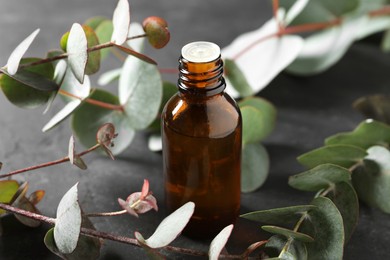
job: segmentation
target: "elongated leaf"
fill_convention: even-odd
[[[251,88],[252,94],[258,92],[262,89],[277,75],[294,60],[299,53],[303,45],[303,41],[301,37],[293,35],[285,35],[278,37],[273,36],[278,32],[279,28],[278,24],[274,18],[265,23],[262,27],[254,31],[243,34],[238,37],[228,46],[222,49],[221,54],[224,59],[229,59],[234,60],[237,66],[243,74]],[[240,94],[235,90],[230,81],[226,78],[227,86],[227,92],[237,98]],[[277,16],[284,17],[284,12],[280,9]]]
[[[295,1],[293,5],[291,6],[286,14],[284,21],[284,24],[287,25],[291,23],[303,10],[306,7],[310,0],[297,0],[299,1]]]
[[[250,192],[255,190],[262,186],[265,181],[268,175],[269,171],[269,157],[267,151],[261,143],[258,142],[245,145],[243,149],[242,155],[241,176],[241,192]]]
[[[149,258],[149,259],[154,260],[163,260],[165,259],[156,249],[152,248],[147,245],[145,240],[142,235],[138,232],[136,230],[135,235],[135,237],[141,246],[145,251],[147,254]]]
[[[100,68],[101,52],[99,49],[98,51],[88,52],[88,56],[87,63],[85,69],[85,74],[90,75],[96,73]],[[87,41],[87,47],[90,48],[99,44],[99,40],[95,32],[91,27],[85,25],[81,28],[83,28]]]
[[[61,253],[65,254],[69,254],[73,252],[76,248],[79,238],[82,220],[81,211],[78,201],[78,193],[77,184],[68,190],[61,200],[58,206],[57,211],[56,223],[54,229],[54,237],[55,243]]]
[[[221,252],[225,246],[226,243],[229,238],[231,233],[234,226],[232,225],[228,225],[230,226],[225,227],[212,241],[210,245],[208,253],[209,259],[210,260],[218,260],[219,256]]]
[[[314,240],[312,237],[303,233],[297,232],[290,229],[288,229],[276,226],[265,225],[265,226],[260,227],[264,230],[271,233],[284,236],[287,238],[292,238],[299,241],[306,243],[309,242],[313,242]]]
[[[326,145],[339,144],[344,144],[357,146],[366,149],[372,146],[377,145],[388,145],[390,142],[390,126],[370,119],[368,119],[357,126],[355,130],[351,132],[341,133],[335,135],[330,137],[325,140]]]
[[[152,235],[145,241],[148,246],[152,248],[160,248],[165,246],[171,243],[182,231],[187,224],[191,217],[194,211],[195,205],[193,202],[188,202],[164,219],[160,224]]]
[[[229,59],[225,59],[224,62],[224,66],[225,78],[227,78],[230,82],[233,88],[238,92],[240,96],[244,97],[249,96],[253,94],[252,88],[251,87],[247,81],[244,74],[243,73],[233,60]]]
[[[1,181],[0,182],[0,202],[3,203],[8,203],[10,202],[17,191],[19,187],[19,183],[17,181],[13,180],[3,180]],[[5,212],[5,210],[1,209],[0,210],[0,215],[4,214]]]
[[[353,107],[367,117],[390,125],[390,95],[373,95],[371,96],[362,97],[353,102]]]
[[[340,182],[335,185],[334,189],[327,195],[333,202],[336,205],[342,216],[345,236],[345,245],[351,237],[354,230],[358,223],[359,213],[359,203],[357,195],[352,185],[348,182]]]
[[[305,167],[312,168],[322,164],[327,163],[338,165],[347,168],[359,162],[366,156],[366,151],[356,146],[348,145],[340,145],[328,145],[311,151],[302,155],[297,158],[300,164],[304,165]]]
[[[37,29],[32,33],[17,46],[13,51],[9,57],[7,63],[7,72],[11,75],[13,75],[17,73],[20,62],[23,56],[41,29]]]
[[[126,60],[122,70],[119,82],[119,99],[121,104],[123,105],[130,124],[134,129],[143,129],[150,125],[156,117],[159,109],[162,97],[162,83],[161,76],[156,66],[142,61],[130,55]]]
[[[129,4],[127,0],[119,0],[114,12],[112,22],[113,20],[113,31],[111,39],[111,41],[119,45],[122,45],[126,40],[128,35],[130,23],[130,9]]]
[[[111,20],[105,20],[102,22],[96,27],[95,32],[98,38],[99,42],[99,43],[103,43],[110,42],[111,37],[113,32],[113,24]],[[106,58],[109,54],[110,52],[110,48],[100,49],[101,56],[101,60],[102,59]]]
[[[345,168],[336,165],[330,164],[323,164],[314,168],[299,174],[294,175],[289,177],[289,185],[297,189],[307,191],[316,191],[327,188],[330,186],[340,182],[347,182],[351,179],[351,175],[349,171]]]
[[[265,247],[266,247],[266,251],[269,255],[274,256],[276,256],[268,259],[294,260],[304,260],[308,259],[305,243],[295,240],[288,242],[287,238],[284,237],[279,235],[273,235],[268,241]],[[285,247],[286,243],[290,243],[287,249],[282,253],[283,248]],[[280,257],[275,257],[278,256]]]
[[[84,78],[88,57],[88,51],[87,53],[88,44],[86,35],[81,25],[77,23],[74,23],[71,28],[67,43],[68,63],[72,71],[76,78],[80,83],[84,83]]]
[[[0,69],[4,74],[0,75],[0,86],[3,92],[9,101],[18,106],[24,108],[35,108],[44,104],[48,101],[50,97],[59,87],[56,83],[52,81],[54,70],[52,64],[46,63],[19,70],[15,75],[10,75],[4,70]],[[36,62],[40,60],[35,58],[27,58],[21,60],[21,64]]]
[[[249,97],[240,101],[239,104],[240,108],[242,108],[246,106],[253,107],[260,111],[261,115],[258,115],[257,121],[258,120],[259,121],[261,126],[260,126],[258,130],[257,129],[259,136],[259,140],[262,140],[266,138],[273,130],[275,126],[277,112],[276,109],[273,104],[272,104],[268,101],[262,98],[256,97]]]
[[[343,259],[344,234],[343,219],[337,208],[330,199],[323,197],[317,197],[311,203],[317,207],[309,211],[309,218],[305,221],[303,223],[299,231],[310,235],[316,240],[312,243],[307,243],[306,246],[308,253],[308,259]]]
[[[66,72],[67,68],[67,64],[66,61],[62,60],[60,60],[56,63],[53,77],[53,81],[60,86],[61,86],[65,77]],[[44,114],[46,114],[50,109],[57,95],[58,91],[56,91],[52,93],[48,101],[45,109],[43,113]]]
[[[263,223],[274,225],[281,225],[286,226],[295,224],[301,217],[304,213],[305,215],[308,210],[310,210],[316,207],[312,205],[302,205],[298,206],[292,206],[288,207],[265,210],[251,212],[240,216],[240,217],[251,220]]]
[[[87,103],[83,103],[78,110],[73,113],[72,122],[72,127],[75,134],[81,143],[86,147],[90,147],[96,144],[96,134],[101,125],[108,123],[112,123],[115,127],[117,133],[119,133],[114,142],[115,146],[111,148],[112,154],[118,154],[128,147],[132,141],[135,133],[133,129],[129,124],[129,120],[126,114],[119,110],[113,110],[100,107]],[[114,105],[120,105],[117,97],[103,90],[95,89],[89,97],[89,98]]]
[[[353,172],[352,178],[353,184],[360,199],[371,206],[376,207],[387,213],[390,213],[390,200],[388,199],[390,196],[390,154],[389,150],[381,146],[374,146],[367,150],[368,154],[364,161],[364,166],[357,169]]]

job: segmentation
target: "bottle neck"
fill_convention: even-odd
[[[225,81],[223,77],[223,62],[220,56],[215,60],[210,62],[206,62],[202,63],[191,62],[187,60],[182,57],[179,60],[179,78],[178,83],[179,91],[184,94],[190,94],[210,96],[218,94],[223,92],[226,86]]]

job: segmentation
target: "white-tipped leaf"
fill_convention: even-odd
[[[68,38],[67,43],[68,63],[73,73],[79,82],[83,83],[84,79],[86,64],[87,64],[88,56],[87,48],[88,48],[87,38],[83,29],[81,25],[77,23],[74,23],[71,28]]]
[[[113,28],[114,26],[113,33],[111,39],[111,41],[119,45],[122,45],[126,40],[129,32],[130,20],[130,9],[129,4],[127,0],[119,0],[113,15]]]
[[[225,246],[229,238],[231,233],[234,226],[233,224],[230,225],[225,227],[211,242],[208,254],[209,256],[209,260],[218,260],[218,258],[221,252]]]

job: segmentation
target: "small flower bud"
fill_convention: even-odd
[[[162,18],[154,16],[153,16],[146,18],[143,22],[143,28],[145,32],[147,35],[149,43],[155,48],[158,49],[162,48],[169,42],[170,38],[170,33],[168,29],[167,22]]]

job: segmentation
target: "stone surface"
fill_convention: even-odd
[[[367,41],[355,44],[341,61],[326,72],[317,76],[302,78],[281,74],[260,94],[275,104],[278,110],[277,130],[264,142],[271,156],[271,173],[264,186],[256,192],[242,195],[242,213],[256,210],[309,203],[313,194],[296,191],[287,185],[287,177],[302,170],[295,159],[298,155],[322,145],[324,138],[335,133],[353,129],[363,118],[350,107],[353,100],[363,95],[386,92],[390,81],[387,72],[390,66],[390,59],[379,51],[377,45]],[[147,147],[147,133],[138,133],[132,145],[113,162],[96,154],[85,156],[89,167],[85,172],[69,165],[54,167],[23,174],[14,179],[30,182],[30,192],[37,189],[46,189],[46,196],[38,206],[42,213],[54,217],[60,197],[79,180],[80,201],[86,212],[114,211],[119,209],[117,198],[126,198],[131,192],[139,190],[145,177],[150,180],[151,188],[158,200],[161,210],[157,213],[151,212],[136,219],[129,216],[94,219],[95,227],[100,230],[132,237],[135,230],[148,237],[164,217],[161,155],[149,151]],[[146,16],[157,15],[167,19],[171,33],[171,43],[159,52],[148,47],[145,52],[154,57],[162,68],[176,67],[181,47],[188,42],[199,40],[214,41],[222,47],[228,44],[239,34],[260,27],[271,15],[272,11],[269,2],[252,0],[240,1],[211,0],[206,2],[194,1],[166,0],[157,1],[135,0],[130,2],[132,15],[130,20],[141,22]],[[68,30],[75,21],[81,23],[88,18],[97,15],[111,17],[117,1],[95,0],[38,0],[34,1],[22,0],[12,1],[0,0],[0,63],[5,64],[10,53],[19,42],[37,28],[42,28],[40,33],[28,52],[28,56],[44,56],[47,50],[58,48],[61,35]],[[67,143],[71,134],[69,120],[47,133],[42,133],[41,128],[63,104],[57,101],[47,115],[42,115],[43,109],[23,110],[12,105],[0,93],[0,160],[4,163],[3,172],[63,157],[67,154]],[[384,259],[389,256],[390,230],[389,216],[377,210],[361,205],[359,224],[345,250],[345,259]],[[44,247],[43,238],[48,226],[36,229],[25,228],[14,222],[12,216],[2,219],[4,233],[0,240],[0,259],[58,259]],[[252,242],[269,237],[257,223],[240,220],[228,244],[229,252],[240,253]],[[113,242],[105,241],[100,259],[141,259],[146,256],[141,249]],[[175,245],[206,250],[210,241],[194,241],[184,237],[176,240]],[[117,67],[121,64],[113,58],[103,65],[102,71]],[[164,75],[167,80],[176,80],[176,75]],[[175,259],[189,259],[188,257],[174,255]]]

